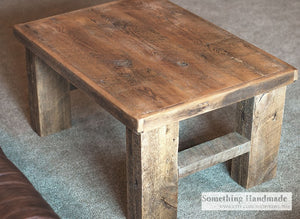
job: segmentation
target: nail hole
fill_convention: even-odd
[[[189,64],[183,61],[178,61],[177,63],[178,65],[183,67],[187,67]]]
[[[277,112],[274,113],[276,114],[274,114],[272,119],[273,121],[276,120],[277,116]]]

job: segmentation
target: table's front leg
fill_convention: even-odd
[[[41,136],[45,136],[62,130],[71,127],[70,96],[70,87],[68,81],[58,74],[37,56],[27,49],[26,53],[27,71],[29,83],[28,90],[31,120],[32,128]]]
[[[284,107],[286,86],[241,102],[238,105],[238,117],[237,132],[245,136],[250,139],[251,137],[251,148],[250,152],[246,154],[233,159],[231,166],[231,174],[233,179],[246,188],[249,188],[274,178],[276,174],[277,160],[281,134],[281,129]]]
[[[178,157],[179,122],[172,124],[163,126],[153,130],[141,133],[137,133],[127,128],[126,130],[127,160],[127,214],[128,218],[144,219],[146,218],[161,219],[177,218],[178,179],[178,165],[177,161]]]

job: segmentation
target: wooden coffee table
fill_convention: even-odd
[[[17,37],[26,47],[31,118],[33,128],[39,135],[43,136],[71,127],[70,108],[70,83],[83,90],[105,109],[126,126],[128,194],[128,218],[176,218],[177,208],[178,178],[185,176],[218,163],[232,159],[231,175],[241,185],[248,188],[268,180],[275,176],[285,98],[286,86],[297,79],[297,72],[295,68],[222,29],[168,1],[130,1],[122,0],[22,24],[16,25],[14,30]],[[234,103],[238,103],[236,132],[229,134],[178,153],[179,121],[187,119]]]

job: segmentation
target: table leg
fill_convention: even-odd
[[[231,176],[240,184],[246,188],[249,188],[269,180],[276,176],[277,160],[281,134],[281,128],[284,108],[286,87],[283,87],[241,102],[238,106],[237,133],[238,132],[251,140],[251,148],[250,152],[246,154],[233,159],[231,166]]]
[[[157,219],[161,218],[165,219],[173,218],[177,218],[178,174],[178,163],[177,165],[178,154],[179,122],[172,124],[163,126],[153,130],[141,133],[137,133],[127,128],[126,130],[127,154],[127,212],[128,218],[143,219],[153,218]]]
[[[71,127],[70,96],[70,89],[68,81],[58,74],[38,57],[29,50],[27,48],[26,53],[27,69],[29,85],[28,89],[30,109],[31,123],[34,130],[36,132],[41,136],[45,136],[62,130]]]

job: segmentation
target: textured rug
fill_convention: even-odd
[[[13,24],[24,22],[105,2],[100,0],[33,0],[29,1],[21,0],[1,0],[0,5],[0,145],[9,158],[19,167],[58,214],[63,218],[125,218],[126,206],[125,143],[125,127],[96,104],[84,94],[78,90],[72,92],[72,128],[50,136],[42,138],[38,137],[32,130],[29,124],[29,113],[27,83],[25,67],[25,54],[23,46],[17,42],[12,33]],[[299,113],[300,105],[300,82],[288,86],[278,165],[278,173],[275,179],[248,190],[252,192],[293,192],[293,211],[201,211],[201,193],[210,191],[235,192],[242,192],[246,191],[231,179],[224,165],[220,164],[180,180],[179,185],[179,197],[178,218],[300,218],[300,211],[299,188],[300,182],[299,171],[300,117]],[[200,0],[172,0],[177,4],[229,31],[280,58],[298,68],[300,67],[300,0]],[[181,123],[180,141],[184,148],[189,142],[196,143],[214,137],[215,133],[223,134],[231,130],[233,121],[231,117],[234,105],[222,110],[189,120]],[[211,125],[211,130],[206,130],[201,129],[203,123]],[[194,132],[185,131],[193,127]]]

